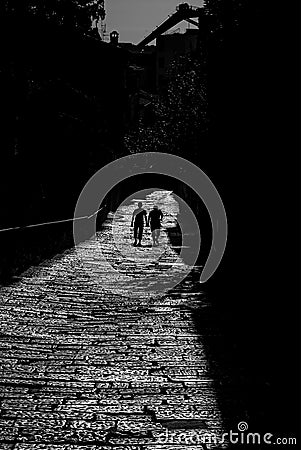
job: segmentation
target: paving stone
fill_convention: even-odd
[[[202,336],[218,337],[215,330],[204,320],[203,336],[199,335],[193,324],[193,308],[208,307],[204,295],[189,277],[180,285],[160,296],[154,290],[147,291],[141,277],[152,274],[164,283],[170,280],[169,267],[181,273],[187,273],[187,267],[170,244],[165,226],[174,226],[179,207],[171,192],[155,191],[144,198],[144,206],[149,209],[155,203],[159,203],[165,214],[160,247],[133,248],[129,225],[134,204],[122,205],[115,214],[110,214],[101,231],[93,238],[27,271],[13,285],[0,288],[0,360],[1,364],[0,379],[1,414],[0,419],[0,446],[1,450],[148,450],[179,450],[179,445],[159,441],[166,431],[174,433],[174,439],[204,432],[221,433],[224,423],[218,406],[214,375],[208,363]],[[144,244],[149,245],[151,241],[150,231],[146,228]],[[207,445],[206,449],[225,448],[225,444]],[[192,442],[188,445],[191,450],[205,448]],[[107,261],[100,257],[101,253],[106,256]],[[201,267],[190,268],[197,272]]]

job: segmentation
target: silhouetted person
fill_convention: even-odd
[[[136,246],[141,246],[142,234],[143,236],[144,218],[147,225],[147,216],[146,212],[142,207],[142,202],[138,202],[138,208],[134,210],[132,217],[131,225],[132,227],[134,223],[134,238],[135,240],[133,245]],[[137,242],[138,239],[138,244]]]
[[[153,244],[154,246],[159,245],[159,241],[158,240],[160,235],[161,221],[163,217],[163,214],[161,210],[155,205],[152,210],[149,214],[147,223],[148,227],[150,225],[151,230],[152,234]]]

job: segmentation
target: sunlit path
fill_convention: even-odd
[[[187,280],[165,295],[154,295],[151,289],[145,292],[138,278],[152,271],[158,278],[170,277],[168,270],[188,270],[169,243],[164,227],[160,238],[160,247],[152,249],[150,231],[146,233],[142,248],[133,248],[129,223],[134,206],[133,202],[121,206],[115,215],[110,215],[103,228],[94,238],[35,268],[29,269],[17,283],[1,289],[1,404],[0,437],[1,449],[44,450],[88,449],[171,450],[184,448],[197,449],[227,448],[226,444],[200,443],[203,436],[220,437],[223,430],[222,420],[202,339],[193,325],[192,316],[193,307],[206,302],[198,286]],[[147,210],[157,201],[165,212],[163,227],[174,226],[178,205],[170,192],[156,191],[143,200]],[[137,279],[135,292],[131,291],[126,284],[130,276],[132,290],[135,285],[131,279]],[[105,254],[111,265],[99,258],[101,252]]]

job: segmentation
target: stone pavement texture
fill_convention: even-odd
[[[188,279],[163,295],[145,289],[145,283],[139,283],[146,273],[170,279],[170,270],[183,271],[187,269],[168,240],[166,228],[174,225],[178,205],[169,191],[155,191],[144,198],[144,205],[148,210],[155,201],[165,213],[160,247],[152,249],[150,231],[146,230],[142,248],[131,247],[132,237],[129,226],[132,212],[137,202],[121,205],[115,214],[109,216],[102,229],[94,238],[24,273],[14,284],[0,289],[1,359],[0,392],[1,405],[0,428],[0,448],[4,450],[94,450],[99,449],[158,450],[227,448],[226,444],[201,442],[205,435],[220,436],[223,430],[223,424],[202,339],[195,328],[192,319],[193,305],[207,302],[197,285]],[[100,254],[105,254],[107,261]]]

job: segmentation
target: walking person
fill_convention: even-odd
[[[142,234],[143,236],[144,220],[147,225],[147,215],[146,211],[142,208],[142,202],[138,202],[138,208],[135,209],[133,213],[131,223],[131,227],[135,226],[134,227],[134,246],[141,246]]]
[[[163,218],[163,214],[161,210],[155,205],[152,210],[149,214],[148,218],[147,225],[150,226],[152,235],[153,242],[153,246],[155,246],[159,245],[160,230],[161,226],[161,221]]]

